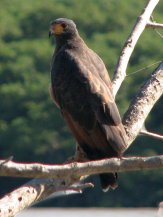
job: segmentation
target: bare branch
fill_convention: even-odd
[[[33,180],[27,183],[21,187],[12,192],[8,194],[0,200],[0,216],[6,217],[10,217],[14,216],[19,212],[25,208],[31,206],[33,203],[38,202],[47,198],[48,196],[54,192],[65,190],[69,185],[65,183],[63,179],[62,180],[46,179],[33,179]]]
[[[64,177],[63,179],[51,179],[53,178],[45,179],[34,179],[17,189],[3,197],[0,201],[0,216],[6,217],[10,217],[14,216],[21,211],[26,208],[37,202],[53,197],[60,195],[65,195],[75,193],[82,193],[83,189],[93,187],[95,186],[91,183],[87,183],[74,185],[71,185],[78,180],[73,179],[69,179],[69,180]],[[40,165],[43,166],[45,165]]]
[[[140,36],[144,30],[146,26],[149,21],[151,15],[153,11],[157,4],[158,4],[159,0],[149,0],[149,1],[142,13],[137,19],[137,20],[133,28],[133,29],[124,45],[115,70],[112,85],[113,83],[113,92],[114,96],[115,96],[122,83],[126,76],[126,71],[129,60],[131,55]]]
[[[150,132],[146,130],[141,130],[140,133],[140,135],[148,136],[156,139],[163,140],[163,135],[154,133],[152,132]]]
[[[35,163],[33,164],[25,164],[12,162],[2,163],[5,161],[0,161],[0,176],[13,176],[17,177],[40,178],[52,178],[58,180],[69,180],[64,182],[68,183],[71,179],[70,183],[72,183],[79,180],[81,176],[90,175],[101,173],[112,172],[119,172],[139,170],[146,169],[163,168],[163,156],[156,156],[154,157],[141,157],[119,158],[114,158],[94,161],[90,161],[82,163],[76,163],[78,162],[62,165],[47,165]]]
[[[0,200],[0,216],[6,217],[15,216],[19,212],[25,208],[28,207],[34,203],[45,199],[55,192],[71,190],[80,192],[80,188],[82,191],[82,184],[81,186],[73,187],[72,185],[80,180],[80,176],[90,175],[108,172],[119,172],[140,170],[149,169],[156,169],[163,168],[163,154],[162,156],[148,157],[138,157],[124,158],[120,159],[118,158],[106,159],[98,161],[94,161],[82,163],[73,163],[65,165],[53,165],[31,164],[21,164],[12,162],[0,161],[0,174],[6,176],[13,176],[13,169],[15,172],[15,176],[26,177],[31,177],[30,173],[32,168],[34,178],[35,177],[58,177],[56,178],[50,178],[46,179],[44,178],[38,179],[34,179],[21,187],[12,192],[8,194]],[[89,183],[83,187],[91,187],[93,186]],[[6,169],[8,172],[4,173]]]
[[[153,29],[158,28],[163,28],[163,24],[162,23],[158,23],[149,21],[147,24],[147,27],[150,28],[155,28]]]
[[[163,93],[163,61],[150,77],[140,90],[139,92],[133,100],[128,110],[124,116],[123,121],[124,126],[126,130],[128,138],[128,147],[136,137],[142,128],[144,122],[147,116],[156,102],[161,96]]]

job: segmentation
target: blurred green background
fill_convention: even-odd
[[[62,163],[75,152],[75,142],[71,135],[60,114],[50,98],[48,91],[50,80],[50,63],[55,44],[54,40],[48,40],[49,22],[59,17],[67,17],[75,21],[81,35],[90,47],[98,53],[104,61],[109,71],[111,78],[113,73],[120,51],[138,16],[144,7],[147,1],[125,0],[45,0],[0,0],[0,158],[4,159],[14,155],[14,161],[25,162]],[[47,201],[43,202],[38,206],[83,207],[95,206],[110,207],[135,207],[156,206],[163,198],[163,171],[159,170],[151,171],[123,173],[119,174],[119,188],[114,191],[103,193],[100,188],[98,178],[90,178],[97,184],[94,189],[87,190],[81,195],[72,195],[64,197],[60,197]],[[163,53],[163,42],[161,37],[152,29],[146,29],[140,39],[131,58],[127,72],[128,76],[125,80],[118,95],[116,100],[122,116],[128,107],[133,97],[150,74],[156,67],[156,65],[134,74],[130,74],[162,59]],[[126,153],[126,156],[134,156],[138,155],[149,156],[163,154],[162,142],[144,137],[139,137],[129,149]],[[146,121],[146,126],[149,130],[154,131],[159,133],[163,132],[163,102],[161,99],[155,106]],[[0,195],[3,195],[25,181],[25,179],[4,178],[0,178]],[[163,3],[161,0],[154,12],[154,19],[158,22],[163,22]],[[162,35],[163,30],[159,30]]]

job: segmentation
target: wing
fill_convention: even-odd
[[[112,90],[111,83],[108,73],[103,62],[92,50],[88,49],[85,61],[81,60],[83,59],[78,60],[78,63],[83,75],[86,77],[89,100],[91,103],[91,107],[93,112],[94,112],[96,120],[100,123],[100,126],[106,136],[109,143],[115,151],[119,153],[119,154],[123,153],[126,149],[127,145],[126,138],[126,134],[120,118],[119,112],[115,103],[114,98],[112,94]],[[88,62],[86,61],[89,60]]]
[[[74,71],[74,75],[76,79],[76,82],[77,86],[82,86],[85,92],[81,93],[81,98],[83,95],[83,101],[87,99],[87,103],[91,105],[92,111],[93,109],[95,113],[98,120],[104,124],[117,125],[121,123],[121,119],[116,105],[113,97],[112,92],[111,82],[107,71],[103,62],[98,56],[98,55],[91,50],[87,48],[88,49],[84,49],[84,54],[79,57],[77,53],[73,54],[71,54],[71,58],[75,58],[71,62],[71,66],[73,65],[77,68]]]

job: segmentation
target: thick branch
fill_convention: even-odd
[[[130,34],[122,50],[114,73],[113,82],[113,93],[115,96],[117,92],[126,76],[126,71],[129,60],[131,55],[140,36],[144,30],[146,26],[146,25],[149,21],[151,15],[153,11],[157,4],[158,4],[159,0],[150,0],[140,16],[138,17],[136,22],[131,33]]]
[[[82,193],[83,188],[93,187],[92,183],[81,184],[76,186],[70,186],[76,181],[72,179],[71,178],[71,182],[67,182],[63,179],[54,179],[50,178],[52,179],[34,179],[19,188],[8,194],[0,200],[0,216],[7,217],[12,217],[24,209],[30,206],[36,202],[38,202],[48,198],[52,196],[52,197],[60,195],[64,195],[75,193]]]
[[[7,195],[0,200],[0,216],[7,217],[15,216],[19,212],[25,208],[33,204],[34,202],[42,200],[46,198],[50,195],[55,192],[71,189],[75,190],[76,188],[70,186],[78,181],[82,175],[90,175],[108,172],[116,172],[131,171],[149,169],[154,169],[163,168],[163,156],[157,156],[153,157],[139,157],[125,158],[121,159],[115,158],[89,162],[81,163],[73,163],[65,165],[54,165],[28,164],[21,164],[12,162],[0,161],[0,174],[6,176],[13,176],[13,168],[15,172],[15,176],[27,177],[31,177],[30,170],[34,171],[32,177],[56,177],[57,179],[52,178],[44,179],[35,179],[31,181]],[[6,174],[5,170],[9,171]],[[90,183],[88,187],[91,187]]]
[[[127,133],[128,139],[128,147],[136,137],[141,129],[145,120],[152,108],[156,102],[161,96],[163,93],[163,61],[143,86],[138,93],[131,103],[131,104],[123,119],[123,123],[125,127]]]
[[[97,174],[105,172],[118,172],[139,170],[146,169],[154,169],[163,168],[163,156],[158,156],[154,157],[143,157],[145,158],[136,157],[119,159],[115,158],[83,163],[73,163],[65,165],[53,165],[31,164],[24,164],[16,163],[9,161],[0,161],[0,176],[9,176],[32,177],[52,177],[54,178],[43,179],[35,179],[31,181],[7,195],[0,200],[0,216],[7,217],[15,216],[19,212],[25,208],[28,207],[34,203],[47,198],[50,195],[55,192],[67,190],[80,191],[80,188],[71,187],[71,185],[78,181],[82,175],[90,175]],[[92,187],[92,185],[88,183],[88,186],[83,187]]]
[[[81,163],[73,163],[62,165],[45,165],[36,163],[34,164],[25,164],[12,162],[12,161],[4,163],[4,161],[0,161],[0,176],[13,176],[17,177],[40,178],[51,178],[59,180],[78,180],[80,176],[90,175],[109,172],[117,172],[132,171],[146,169],[154,169],[163,168],[163,156],[147,157],[139,157],[121,158],[103,159],[105,160],[92,161]]]
[[[46,179],[33,179],[33,180],[27,183],[21,187],[12,192],[8,194],[0,200],[0,216],[6,217],[10,217],[14,216],[19,212],[25,208],[30,206],[34,203],[47,198],[50,195],[55,192],[60,191],[67,189],[70,184],[66,184],[62,178],[62,180]]]

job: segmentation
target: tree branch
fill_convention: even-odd
[[[80,176],[91,175],[108,172],[119,172],[140,170],[149,169],[156,169],[163,168],[163,155],[159,156],[149,157],[138,157],[124,158],[120,159],[118,158],[106,159],[98,161],[87,162],[83,163],[73,163],[65,165],[53,165],[31,164],[24,164],[16,163],[12,162],[0,161],[0,175],[7,176],[34,177],[52,177],[54,178],[43,179],[45,178],[34,179],[12,192],[8,194],[0,200],[0,216],[7,217],[15,216],[19,212],[25,208],[28,207],[34,203],[47,198],[50,195],[55,192],[62,191],[71,190],[80,192],[80,187],[74,187],[71,185],[80,180]],[[90,183],[83,187],[93,187]],[[33,175],[30,174],[31,171],[34,171]],[[13,170],[15,171],[15,175],[13,174]],[[7,173],[4,171],[7,170]]]
[[[151,137],[156,139],[163,140],[163,135],[159,134],[158,134],[151,132],[148,131],[143,129],[143,130],[140,131],[140,135],[147,136]]]
[[[158,28],[163,28],[163,24],[161,23],[159,23],[148,21],[147,26],[149,28],[155,28],[153,29]]]
[[[26,208],[37,202],[44,200],[48,198],[53,197],[60,195],[65,195],[75,193],[82,193],[83,188],[93,187],[92,183],[88,183],[72,186],[70,185],[73,183],[66,183],[63,179],[59,180],[53,179],[34,179],[19,188],[8,194],[0,200],[0,216],[7,217],[12,217],[14,216],[21,211]],[[74,182],[74,180],[71,181]]]
[[[149,0],[148,4],[147,4],[142,13],[137,19],[137,20],[133,28],[133,29],[125,43],[120,56],[115,70],[112,84],[113,86],[113,92],[114,96],[115,96],[121,85],[126,76],[126,71],[129,60],[131,55],[140,36],[144,30],[146,26],[149,21],[151,15],[153,11],[157,4],[158,4],[159,0]]]
[[[79,163],[76,162],[62,165],[49,165],[41,164],[37,163],[31,164],[16,163],[12,161],[8,162],[1,160],[0,163],[0,176],[7,176],[35,178],[52,178],[58,180],[70,180],[68,179],[78,180],[81,176],[98,174],[100,173],[115,172],[136,171],[134,170],[150,169],[163,168],[163,155],[158,156],[150,157],[138,157],[120,158],[102,159],[104,160],[91,161]]]
[[[59,180],[51,179],[34,179],[29,182],[12,192],[8,194],[0,200],[0,216],[6,217],[10,217],[14,216],[19,212],[25,208],[31,206],[33,203],[38,202],[47,198],[52,193],[57,191],[61,191],[68,188],[69,185],[65,184],[64,180],[63,179]]]
[[[52,177],[54,178],[43,179],[45,178],[34,179],[4,197],[0,201],[0,216],[7,217],[14,216],[20,211],[36,202],[45,199],[54,192],[71,190],[80,192],[80,188],[82,188],[82,186],[76,187],[70,186],[80,180],[80,176],[85,175],[90,175],[102,173],[107,172],[118,172],[139,170],[146,169],[154,169],[163,168],[163,156],[156,156],[154,157],[149,157],[139,158],[141,157],[124,158],[120,159],[116,158],[102,160],[83,163],[73,163],[65,165],[53,165],[31,164],[22,164],[4,160],[5,161],[0,161],[0,175],[6,176],[29,177]],[[89,183],[83,187],[91,187],[93,186]]]
[[[152,74],[150,77],[140,90],[139,92],[134,99],[133,99],[129,108],[125,114],[123,120],[124,127],[125,127],[128,138],[128,147],[136,137],[142,128],[144,122],[149,113],[156,102],[161,96],[163,93],[163,61],[158,67]]]

